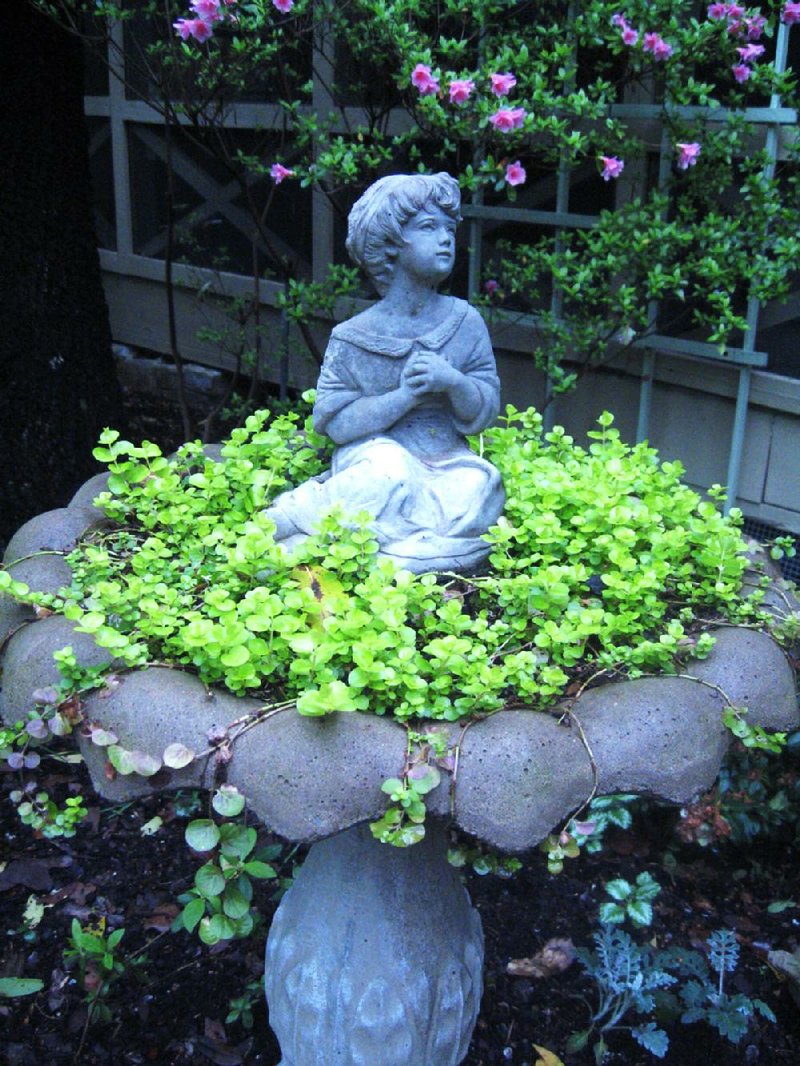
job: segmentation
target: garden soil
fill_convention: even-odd
[[[0,1001],[0,1062],[14,1066],[200,1064],[277,1066],[280,1057],[258,986],[263,969],[263,941],[281,889],[273,882],[257,882],[255,900],[264,922],[251,939],[205,947],[193,934],[169,931],[178,910],[177,896],[190,887],[201,860],[191,854],[183,839],[194,795],[162,796],[112,808],[94,794],[83,767],[48,763],[40,784],[59,800],[81,791],[91,814],[71,840],[42,840],[19,822],[7,794],[19,785],[17,772],[0,770],[0,918],[5,935],[0,952],[0,976],[39,977],[45,985],[37,995]],[[673,830],[677,814],[652,809],[627,832],[608,833],[604,852],[569,861],[560,876],[547,874],[545,856],[533,851],[511,879],[467,873],[465,881],[483,922],[486,940],[485,991],[466,1066],[557,1066],[556,1055],[567,1066],[592,1066],[591,1048],[570,1055],[565,1049],[570,1034],[587,1027],[596,992],[577,961],[553,975],[536,979],[508,974],[510,961],[533,956],[555,937],[588,948],[608,881],[648,871],[661,884],[652,927],[633,933],[640,942],[704,950],[708,935],[717,928],[734,929],[742,951],[739,967],[729,980],[728,990],[764,1000],[778,1016],[776,1025],[757,1016],[742,1043],[733,1046],[704,1024],[669,1024],[668,1066],[796,1066],[800,1061],[800,1008],[791,988],[766,962],[768,949],[796,950],[800,944],[800,882],[797,845],[755,842],[748,850],[677,845]],[[126,930],[117,953],[129,963],[107,998],[111,1021],[87,1026],[86,989],[76,969],[68,969],[63,956],[73,920],[105,931]],[[608,1065],[641,1066],[657,1061],[622,1031],[608,1036]],[[163,413],[133,407],[131,436],[157,439],[166,450],[174,445]],[[228,1019],[230,999],[245,995],[249,984],[252,992],[252,1028]],[[286,845],[276,863],[285,885],[304,854]],[[277,843],[262,829],[259,844]]]

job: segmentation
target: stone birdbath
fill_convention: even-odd
[[[321,719],[301,717],[291,710],[266,718],[236,739],[225,778],[246,796],[252,813],[283,838],[312,844],[306,862],[275,914],[267,945],[265,984],[272,1026],[280,1042],[284,1066],[375,1065],[454,1066],[464,1058],[479,1011],[483,949],[481,925],[455,870],[446,861],[446,828],[452,824],[499,849],[519,853],[535,846],[592,794],[634,792],[685,805],[714,782],[732,736],[721,722],[727,699],[749,709],[749,722],[769,730],[794,730],[800,725],[793,671],[783,650],[765,632],[725,627],[715,632],[716,645],[707,659],[688,663],[683,677],[651,677],[599,686],[547,714],[509,709],[469,726],[449,725],[458,764],[426,798],[430,824],[425,840],[404,850],[375,842],[365,823],[381,815],[387,802],[380,783],[397,774],[406,756],[407,734],[399,723],[364,714],[335,714]],[[206,688],[194,675],[160,666],[122,674],[113,692],[93,693],[85,700],[84,717],[114,730],[126,747],[156,754],[177,740],[196,752],[207,745],[207,735],[260,710],[260,701]],[[52,653],[69,644],[86,667],[109,661],[109,653],[59,615],[37,619],[32,609],[0,596],[0,643],[2,647],[2,716],[8,724],[26,717],[34,692],[59,680]],[[90,504],[105,478],[103,474],[84,485],[68,507],[39,515],[20,529],[9,544],[4,563],[14,578],[41,592],[54,592],[70,580],[64,557],[83,535],[105,520]],[[161,769],[154,777],[107,776],[105,751],[79,735],[78,742],[98,794],[115,803],[161,790],[211,787],[220,780],[213,766],[199,760],[180,770]],[[777,615],[799,606],[778,578],[766,598]]]
[[[303,718],[291,708],[264,714],[261,700],[209,688],[190,672],[155,666],[119,672],[114,687],[85,697],[83,718],[113,731],[126,749],[159,756],[175,742],[194,752],[206,750],[209,735],[229,741],[227,760],[195,759],[181,769],[162,768],[152,776],[107,776],[106,752],[81,735],[77,738],[96,790],[116,803],[164,789],[219,787],[222,778],[245,796],[253,814],[283,838],[312,844],[304,865],[277,910],[267,941],[265,983],[271,1024],[280,1042],[283,1066],[454,1066],[464,1059],[480,1008],[483,944],[480,920],[446,855],[448,826],[455,826],[498,849],[519,853],[535,846],[593,796],[630,791],[685,805],[715,781],[731,737],[722,720],[727,706],[747,707],[749,725],[782,732],[800,726],[793,671],[782,648],[764,631],[721,626],[709,657],[688,663],[680,676],[656,676],[599,685],[543,713],[510,709],[470,722],[428,724],[446,733],[449,756],[438,785],[426,795],[428,833],[413,847],[395,848],[376,842],[366,823],[383,815],[387,798],[381,786],[406,766],[409,733],[396,721],[362,713]],[[315,421],[336,443],[331,472],[278,497],[266,513],[290,552],[332,500],[343,498],[373,514],[381,552],[412,571],[472,571],[489,551],[479,535],[495,522],[504,502],[498,471],[468,450],[463,437],[488,425],[497,413],[498,385],[485,327],[465,305],[435,291],[452,266],[458,190],[451,178],[390,178],[370,188],[352,213],[348,248],[374,279],[383,299],[373,309],[335,329],[318,387]],[[67,620],[0,597],[3,717],[9,724],[27,717],[35,692],[59,680],[52,654],[69,644],[83,667],[111,662],[111,654]],[[71,581],[65,557],[82,537],[108,520],[92,503],[106,483],[100,474],[80,489],[68,507],[40,515],[21,527],[8,546],[4,563],[12,578],[41,593],[55,593]],[[764,605],[779,616],[799,608],[790,591],[775,578]],[[755,569],[746,580],[755,587],[761,578]]]

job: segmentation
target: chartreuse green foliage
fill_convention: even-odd
[[[310,715],[356,710],[397,717],[454,720],[514,704],[543,709],[560,697],[571,675],[674,671],[681,656],[706,654],[713,639],[697,631],[697,620],[707,615],[738,619],[754,613],[737,595],[746,560],[736,524],[682,483],[679,463],[660,463],[654,449],[624,445],[606,413],[586,451],[558,428],[542,437],[539,415],[509,408],[502,424],[475,443],[503,474],[507,495],[506,513],[487,536],[492,545],[490,573],[470,579],[409,574],[378,558],[367,515],[330,515],[291,559],[273,540],[272,524],[262,511],[277,492],[325,469],[328,444],[307,423],[300,434],[296,415],[279,416],[268,425],[266,412],[250,417],[223,448],[221,463],[206,459],[197,444],[188,445],[170,462],[151,444],[133,446],[107,430],[96,455],[110,467],[109,491],[100,500],[119,528],[95,534],[72,553],[73,584],[60,597],[43,598],[131,665],[169,659],[236,693],[262,693],[272,702],[295,701],[299,713]]]

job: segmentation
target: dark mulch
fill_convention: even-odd
[[[255,996],[253,1030],[225,1021],[229,1000],[261,977],[265,928],[276,905],[274,884],[261,882],[256,899],[266,925],[256,937],[209,949],[189,934],[165,932],[176,911],[176,896],[190,884],[197,866],[182,838],[188,816],[177,814],[173,799],[154,797],[120,809],[109,808],[92,791],[81,768],[42,780],[55,796],[80,787],[91,803],[91,821],[73,839],[47,842],[17,823],[6,792],[17,785],[17,775],[7,770],[0,779],[6,865],[0,876],[0,918],[7,933],[0,973],[42,978],[46,987],[38,995],[1,1004],[6,1060],[12,1066],[56,1066],[74,1061],[94,1066],[116,1063],[161,1063],[278,1064],[280,1057],[260,994]],[[730,848],[717,853],[684,847],[670,875],[661,863],[666,827],[658,818],[639,831],[613,838],[601,856],[582,856],[557,877],[547,874],[541,854],[532,854],[521,871],[509,880],[470,874],[466,882],[483,921],[486,938],[485,995],[466,1066],[535,1063],[534,1043],[558,1053],[568,1066],[590,1066],[591,1051],[566,1056],[564,1044],[570,1033],[585,1026],[591,989],[577,963],[559,975],[538,981],[506,975],[509,959],[532,955],[554,936],[589,945],[607,880],[648,869],[663,887],[649,939],[701,948],[709,932],[722,926],[736,930],[741,946],[741,961],[730,988],[764,999],[779,1016],[776,1026],[758,1019],[741,1045],[732,1046],[704,1025],[670,1027],[671,1049],[665,1062],[678,1066],[706,1063],[723,1066],[751,1063],[795,1066],[800,1048],[800,1011],[764,960],[765,946],[794,949],[800,940],[800,904],[773,915],[766,910],[771,901],[798,897],[797,852],[762,845],[745,855]],[[145,975],[126,974],[108,996],[114,1020],[85,1029],[84,990],[62,960],[71,923],[76,916],[83,925],[104,919],[106,930],[125,928],[124,953],[135,953],[148,944]],[[631,1066],[656,1061],[623,1034],[612,1038],[609,1062]],[[36,928],[26,930],[22,913],[31,894],[46,907]],[[142,835],[142,826],[158,814],[165,822],[153,836]]]
[[[255,994],[252,1031],[237,1022],[225,1024],[229,1001],[261,977],[264,933],[276,905],[273,884],[260,882],[256,899],[265,924],[258,936],[209,949],[187,933],[168,933],[178,894],[190,885],[197,865],[182,839],[186,821],[170,797],[153,798],[119,809],[110,808],[93,793],[80,766],[42,781],[56,797],[79,787],[90,801],[92,819],[69,841],[40,840],[18,822],[6,793],[18,786],[17,773],[0,772],[0,807],[4,849],[0,858],[0,919],[7,934],[0,958],[0,974],[42,978],[45,988],[37,996],[0,1002],[0,1056],[12,1066],[56,1066],[74,1061],[91,1066],[146,1063],[277,1064],[280,1058],[261,995]],[[763,959],[767,947],[794,950],[800,942],[800,889],[796,849],[758,843],[747,852],[684,848],[669,871],[660,862],[671,835],[669,821],[655,816],[634,833],[614,838],[600,856],[582,856],[557,877],[547,874],[542,855],[531,854],[522,871],[509,880],[468,875],[468,887],[481,914],[486,937],[485,995],[466,1066],[528,1065],[537,1062],[534,1043],[559,1054],[567,1066],[591,1066],[591,1051],[567,1056],[564,1049],[569,1034],[586,1026],[592,990],[577,963],[557,976],[539,982],[506,974],[509,959],[532,955],[553,937],[570,937],[576,945],[589,945],[607,880],[649,870],[663,887],[648,936],[658,943],[701,948],[711,930],[726,927],[737,930],[742,958],[730,988],[764,999],[778,1015],[776,1026],[756,1019],[743,1043],[733,1047],[704,1025],[670,1027],[671,1048],[665,1061],[672,1066],[741,1066],[752,1063],[793,1066],[800,1060],[800,1009]],[[106,929],[125,928],[122,947],[127,955],[148,948],[144,980],[129,971],[110,994],[111,1023],[86,1027],[85,991],[64,964],[63,953],[74,917],[83,924],[104,920]],[[172,407],[129,399],[130,437],[156,439],[168,452],[180,439]],[[611,1039],[610,1063],[632,1066],[656,1061],[623,1033]],[[31,894],[46,907],[36,928],[26,930],[22,913]],[[155,835],[143,836],[141,827],[158,814],[164,823]],[[773,915],[766,910],[774,900],[797,900],[795,905]]]

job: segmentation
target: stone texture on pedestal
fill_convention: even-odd
[[[262,820],[287,839],[318,840],[368,818],[378,818],[386,808],[386,796],[381,790],[381,782],[402,772],[406,744],[404,731],[395,721],[351,713],[304,719],[290,707],[247,733],[235,745],[235,756],[228,771],[228,780],[247,796],[251,807]]]
[[[479,918],[471,905],[456,871],[445,862],[446,840],[442,829],[432,824],[424,841],[406,850],[377,844],[366,827],[353,828],[313,846],[296,880],[278,907],[267,942],[265,982],[271,1025],[281,1043],[282,1066],[456,1066],[466,1054],[480,1004],[483,941]]]
[[[36,516],[21,526],[11,539],[4,554],[4,562],[9,563],[38,551],[49,550],[68,552],[74,547],[80,537],[89,529],[97,525],[99,521],[97,511],[89,507],[69,507],[48,511]]]
[[[103,472],[93,476],[78,489],[69,504],[70,509],[78,508],[87,509],[101,519],[106,519],[103,511],[93,505],[93,500],[101,493],[107,490],[108,486],[109,472]]]
[[[572,709],[583,728],[598,768],[598,790],[600,794],[619,792],[637,792],[679,803],[687,802],[713,783],[728,745],[729,735],[722,723],[724,701],[715,691],[690,680],[667,678],[644,678],[601,687],[584,693]]]
[[[693,661],[686,671],[695,677],[718,686],[735,706],[748,708],[748,720],[768,730],[779,730],[791,728],[795,717],[797,703],[795,675],[785,653],[766,632],[742,628],[718,628],[714,632],[717,642],[706,660]]]
[[[67,646],[72,647],[80,664],[86,667],[110,662],[112,657],[109,651],[98,646],[89,634],[76,633],[74,623],[55,615],[26,625],[9,640],[3,659],[2,691],[0,695],[0,711],[5,721],[12,722],[23,719],[33,707],[32,694],[36,689],[56,684],[61,680],[52,653]]]
[[[545,837],[555,825],[590,796],[593,780],[591,762],[576,730],[563,727],[551,716],[523,710],[502,712],[472,726],[464,734],[459,761],[455,798],[455,820],[460,827],[504,850],[522,850]]]
[[[84,711],[88,722],[96,722],[118,734],[120,744],[129,750],[140,750],[160,759],[169,743],[181,743],[198,754],[209,749],[208,731],[219,727],[224,728],[241,716],[257,710],[260,704],[257,700],[239,698],[220,690],[209,691],[195,676],[182,671],[153,667],[121,675],[113,690],[93,693],[85,700]],[[212,786],[214,778],[213,758],[200,759],[179,770],[164,768],[151,778],[143,778],[137,774],[119,775],[110,781],[106,775],[107,749],[93,744],[87,738],[79,737],[79,745],[97,791],[107,799],[118,802],[149,794],[157,789],[199,788]]]

